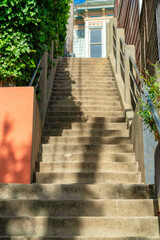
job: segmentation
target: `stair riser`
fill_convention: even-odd
[[[90,138],[84,137],[74,137],[70,138],[64,137],[43,137],[42,140],[43,143],[58,144],[67,144],[65,145],[71,144],[75,145],[76,144],[131,144],[131,139],[129,138],[124,138],[116,137],[118,138],[106,137],[101,137],[101,139],[98,138],[100,137],[94,137]]]
[[[113,72],[110,70],[100,70],[88,71],[84,69],[82,70],[71,70],[69,71],[65,69],[66,70],[61,69],[63,70],[60,70],[56,72],[56,76],[77,76],[79,77],[84,76],[88,77],[86,76],[95,76],[99,77],[102,76],[106,76],[110,77],[111,75],[113,78]]]
[[[89,68],[94,69],[95,67],[99,69],[100,68],[104,69],[107,68],[111,69],[109,62],[104,63],[96,61],[94,62],[90,62],[86,61],[84,62],[72,62],[65,64],[67,63],[59,63],[57,67],[60,68],[64,68],[68,67],[74,69],[74,67],[80,69],[86,68],[89,69]]]
[[[113,78],[113,74],[95,74],[97,73],[89,74],[83,74],[81,75],[77,73],[71,74],[66,73],[65,75],[65,73],[59,74],[61,73],[56,73],[55,77],[56,79],[59,78],[63,78],[61,79],[65,78],[72,79],[73,81],[74,77],[76,79],[82,80],[83,79],[87,79],[85,80],[89,79],[94,78],[92,79],[99,81],[96,79],[108,79],[112,78],[111,79]]]
[[[158,213],[158,205],[157,201],[147,200],[102,200],[78,201],[80,200],[72,201],[74,200],[66,201],[61,200],[55,201],[51,201],[45,200],[47,201],[25,200],[12,200],[8,201],[0,201],[0,217],[7,216],[11,217],[17,216],[21,217],[23,216],[34,217],[38,216],[43,217],[47,216],[58,217],[58,216],[65,217],[70,216],[74,217],[79,216],[93,216],[91,217],[100,216],[108,217],[143,216],[154,216],[155,208]]]
[[[37,199],[51,200],[55,199],[60,200],[72,200],[103,199],[147,199],[154,198],[154,191],[153,187],[143,184],[106,184],[90,184],[89,185],[85,184],[77,185],[78,184],[67,185],[45,184],[20,185],[18,184],[0,184],[0,192],[1,200],[12,199],[24,199],[28,200],[29,199],[33,200],[34,199],[39,200]]]
[[[63,67],[58,67],[57,70],[58,73],[63,73],[67,72],[72,73],[77,73],[81,75],[83,73],[84,75],[84,73],[89,74],[96,73],[94,74],[108,73],[108,72],[112,73],[111,67],[110,69],[109,67],[107,68],[98,67],[100,68],[94,68],[92,72],[89,68],[88,70],[87,67],[85,67],[79,68],[78,66],[74,68],[71,67],[67,68],[65,67],[61,68]]]
[[[111,237],[108,238],[106,237],[76,237],[72,236],[66,237],[12,237],[14,236],[10,237],[0,236],[0,239],[7,240],[129,240],[129,238],[127,237],[109,238]],[[160,240],[160,237],[133,237],[130,239],[135,240]]]
[[[39,160],[43,161],[44,162],[66,162],[71,161],[75,162],[79,161],[83,163],[84,161],[86,162],[90,162],[97,163],[97,157],[95,154],[89,153],[80,154],[73,153],[75,154],[70,153],[64,154],[46,154],[44,153],[39,155]],[[98,156],[98,161],[99,163],[104,162],[102,163],[111,162],[135,162],[135,155],[130,153],[131,154],[119,154],[121,153],[115,154],[103,154],[99,153]]]
[[[134,217],[130,218],[96,218],[97,217],[89,218],[85,217],[77,218],[50,218],[46,217],[46,218],[41,217],[35,218],[5,218],[0,218],[1,226],[0,235],[22,236],[26,236],[30,235],[37,236],[53,236],[51,235],[58,236],[87,236],[102,237],[104,236],[109,237],[128,236],[128,234],[131,236],[159,236],[158,217],[142,218],[144,217],[138,218]]]
[[[118,136],[119,137],[129,137],[129,131],[127,130],[119,131],[121,130],[109,130],[99,131],[83,130],[59,130],[45,129],[44,132],[44,136],[70,136],[77,137],[75,136],[84,137],[108,137],[106,136],[114,137]]]
[[[91,76],[83,76],[79,77],[75,76],[67,76],[69,77],[65,76],[58,76],[60,77],[55,76],[54,81],[54,82],[63,83],[63,82],[68,83],[72,82],[73,83],[84,84],[86,81],[86,83],[90,82],[90,84],[95,83],[103,83],[105,82],[107,84],[111,84],[115,83],[115,81],[113,77],[112,76],[110,77],[102,76],[98,77],[98,79],[97,81],[97,77]]]
[[[54,85],[52,92],[58,91],[67,92],[87,92],[91,91],[95,92],[93,91],[104,92],[113,92],[117,91],[116,87],[114,86],[115,87],[110,86],[106,87],[107,86],[94,86],[96,87],[90,86],[83,86],[83,89],[80,85],[80,87],[76,86],[72,86],[64,87],[66,86],[55,87]]]
[[[96,123],[94,122],[99,123],[120,123],[125,121],[124,117],[109,117],[107,118],[96,117],[94,118],[90,118],[86,119],[86,121],[84,122],[91,123]],[[71,122],[69,123],[76,122],[81,122],[80,120],[81,119],[77,117],[77,121],[76,120],[76,118],[71,116],[72,117],[66,117],[64,118],[59,116],[55,117],[49,117],[49,116],[46,118],[46,122],[50,123],[49,122],[53,123],[53,122],[57,123],[62,122]]]
[[[37,171],[36,176],[36,182],[39,183],[47,183],[66,184],[86,183],[90,184],[97,183],[122,183],[140,183],[141,181],[141,177],[140,173],[106,173],[108,172],[102,173],[83,173],[79,172],[75,173],[66,173],[62,172],[50,173],[38,173]]]
[[[119,96],[102,96],[104,97],[98,96],[100,97],[89,96],[85,97],[87,96],[78,96],[76,97],[72,95],[73,96],[63,96],[57,95],[59,96],[51,96],[50,101],[51,102],[57,101],[61,102],[59,101],[64,101],[65,99],[66,103],[71,103],[71,100],[74,104],[76,100],[77,101],[106,101],[106,105],[108,101],[115,101],[119,100]]]
[[[96,106],[92,107],[93,106],[85,107],[81,106],[67,107],[62,107],[58,106],[60,107],[48,107],[48,112],[52,112],[50,111],[57,112],[71,112],[69,111],[73,112],[82,111],[86,112],[91,111],[91,112],[93,111],[97,112],[100,111],[104,112],[103,111],[105,112],[106,111],[121,111],[122,109],[122,107],[120,106],[103,107],[94,107]]]
[[[47,121],[46,120],[45,129],[63,129],[68,128],[74,130],[84,130],[86,129],[91,131],[96,130],[103,130],[101,131],[108,130],[127,130],[127,126],[126,123],[114,123],[100,124],[96,123],[92,124],[88,123],[57,123],[47,123]]]
[[[88,172],[92,173],[97,172],[95,173],[105,172],[105,171],[118,173],[123,172],[136,172],[138,171],[138,167],[136,163],[114,163],[116,164],[110,163],[89,163],[81,162],[77,163],[71,162],[64,163],[66,162],[58,163],[49,163],[41,162],[40,165],[40,172],[46,173],[49,172],[81,172],[83,173]]]
[[[96,97],[100,95],[102,98],[102,96],[104,97],[108,96],[115,97],[113,96],[117,97],[118,95],[118,93],[116,91],[111,93],[112,92],[98,92],[98,91],[94,93],[94,92],[92,91],[88,92],[90,91],[83,92],[79,91],[75,92],[71,91],[73,92],[58,91],[60,92],[57,91],[53,91],[55,92],[52,92],[51,98],[53,96],[61,96],[76,97],[94,97],[94,96]]]
[[[77,89],[90,88],[96,88],[94,87],[102,89],[103,88],[107,89],[110,88],[116,88],[116,85],[112,83],[108,84],[110,83],[103,82],[95,83],[85,82],[82,84],[77,84],[70,81],[71,82],[66,82],[64,81],[63,83],[59,83],[57,80],[55,83],[54,81],[54,85],[53,88],[68,89],[72,89],[70,88],[75,89],[73,88]]]
[[[117,102],[111,101],[105,102],[107,101],[102,102],[102,101],[97,102],[87,101],[81,101],[80,106],[84,107],[88,107],[92,106],[93,108],[93,106],[98,107],[104,107],[102,106],[106,107],[106,105],[113,106],[120,106],[120,102],[118,100]],[[80,104],[77,102],[72,102],[72,101],[67,103],[67,101],[53,101],[51,102],[50,100],[49,107],[74,107]]]
[[[75,117],[80,119],[78,120],[83,119],[85,122],[88,118],[93,117],[124,117],[124,115],[122,111],[110,111],[102,112],[104,111],[98,112],[89,112],[89,111],[84,113],[82,112],[48,112],[47,115],[49,117],[57,117],[55,116],[62,117],[73,117],[71,118]]]
[[[74,153],[76,148],[76,153],[96,152],[95,153],[98,157],[98,153],[103,153],[101,154],[110,153],[122,153],[133,152],[133,145],[130,144],[126,145],[89,145],[57,145],[47,144],[43,144],[41,147],[42,154],[43,153],[55,153],[53,152],[60,153]]]

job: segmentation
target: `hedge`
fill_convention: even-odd
[[[43,54],[45,45],[48,49],[50,46],[51,40],[56,40],[57,36],[58,36],[57,42],[58,46],[57,50],[57,54],[60,55],[62,54],[65,41],[66,37],[66,29],[67,22],[69,17],[70,5],[71,0],[1,0],[0,7],[0,85],[5,85],[11,82],[18,86],[24,86],[28,84],[39,59],[40,59]]]

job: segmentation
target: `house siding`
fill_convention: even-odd
[[[154,64],[159,60],[158,51],[157,29],[156,20],[156,4],[154,0],[144,0],[143,2],[141,16],[140,23],[140,27],[141,47],[141,59],[142,71],[144,68],[148,70],[151,75],[154,75],[155,71],[154,72],[154,67],[148,62],[150,62]]]
[[[118,17],[118,27],[120,28],[124,28],[125,30],[125,40],[126,44],[130,45],[134,45],[136,49],[136,63],[139,68],[140,64],[140,41],[139,22],[139,9],[138,0],[123,0],[121,4],[121,8]]]
[[[74,30],[74,40],[73,51],[75,55],[75,57],[81,57],[79,58],[83,57],[82,58],[86,57],[86,47],[85,47],[86,45],[85,40],[86,42],[85,37],[85,30],[83,29],[79,30]]]

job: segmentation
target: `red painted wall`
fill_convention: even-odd
[[[34,88],[30,87],[11,87],[7,88],[0,88],[0,183],[22,183],[29,184],[31,181],[31,165],[32,143],[33,117],[34,95]]]

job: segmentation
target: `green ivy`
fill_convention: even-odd
[[[10,82],[12,82],[18,86],[28,85],[28,84],[36,66],[38,61],[42,56],[44,52],[44,47],[45,45],[49,50],[51,41],[56,41],[58,46],[56,54],[61,55],[63,51],[63,48],[66,36],[66,27],[69,15],[70,5],[69,7],[70,0],[57,0],[59,1],[51,0],[1,0],[0,7],[0,78],[0,84],[5,85]]]

